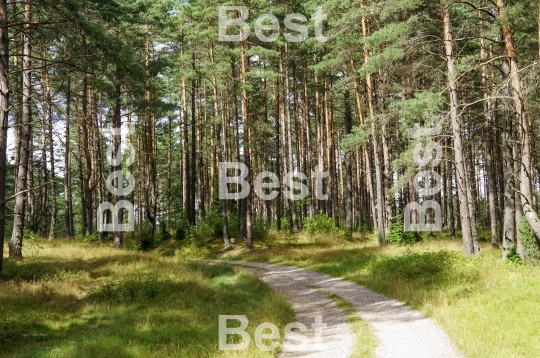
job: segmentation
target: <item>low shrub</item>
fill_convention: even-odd
[[[154,248],[155,246],[155,241],[153,235],[147,230],[145,230],[140,233],[140,243],[138,249],[142,251],[148,251]]]
[[[400,245],[413,244],[422,241],[422,238],[418,232],[405,232],[403,224],[400,220],[399,222],[393,223],[388,230],[387,237],[387,243],[396,245]]]
[[[125,303],[146,302],[155,298],[161,291],[156,277],[144,275],[142,277],[126,279],[121,281],[108,281],[95,289],[89,294],[88,298],[96,302],[117,303]]]
[[[508,252],[506,259],[510,262],[517,263],[522,263],[522,260],[517,250],[517,245],[513,245],[509,247]]]
[[[524,248],[524,258],[523,260],[525,264],[536,266],[540,265],[540,243],[531,229],[524,216],[522,218],[518,228],[518,239],[522,244]]]
[[[171,237],[167,224],[165,221],[159,223],[159,241],[161,242],[168,241]]]
[[[253,240],[258,241],[264,241],[268,239],[268,231],[266,227],[266,225],[263,220],[258,220],[252,223],[252,234]]]
[[[174,236],[175,240],[184,240],[187,236],[188,231],[190,226],[189,221],[186,214],[185,213],[181,213],[178,218],[175,219],[177,223],[176,222],[175,229],[175,234]]]
[[[327,234],[337,232],[339,229],[335,226],[334,219],[330,217],[325,214],[319,214],[311,218],[306,218],[304,224],[304,228],[310,235],[322,233]]]

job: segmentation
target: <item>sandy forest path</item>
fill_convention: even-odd
[[[337,358],[348,357],[352,354],[356,338],[352,332],[342,310],[337,308],[334,302],[325,295],[321,290],[340,297],[353,305],[355,310],[369,325],[379,342],[375,355],[380,358],[459,358],[463,357],[444,331],[433,321],[400,302],[345,280],[309,270],[280,265],[238,261],[212,260],[218,262],[244,266],[290,301],[296,313],[296,320],[306,326],[308,330],[301,333],[309,338],[311,343],[315,341],[317,327],[311,328],[317,316],[322,316],[322,322],[328,326],[319,330],[322,334],[321,344],[298,345],[298,341],[292,341],[285,336],[283,351],[278,357],[304,357],[315,358],[332,357]]]

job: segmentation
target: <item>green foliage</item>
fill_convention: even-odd
[[[513,245],[509,247],[508,252],[506,259],[510,262],[515,263],[522,263],[522,260],[518,252],[517,251],[517,245]]]
[[[304,228],[310,235],[323,233],[326,234],[337,232],[339,229],[335,226],[334,219],[326,215],[321,213],[322,214],[318,214],[312,218],[306,218],[304,225]]]
[[[161,291],[155,276],[148,275],[144,275],[141,277],[131,278],[120,281],[113,281],[111,280],[96,288],[89,294],[89,299],[90,299],[96,302],[122,304],[128,304],[138,302],[144,303],[146,301],[154,299],[158,294],[165,295],[169,293]]]
[[[348,230],[342,230],[342,235],[345,240],[352,241],[353,237],[353,235],[352,231]]]
[[[187,236],[190,240],[192,244],[201,247],[208,245],[212,240],[221,237],[223,234],[223,224],[221,215],[215,210],[207,213],[205,217],[201,218],[196,225],[189,228]]]
[[[397,279],[435,282],[436,281],[444,282],[451,277],[455,280],[464,280],[468,282],[472,282],[478,280],[480,272],[472,266],[470,259],[458,253],[446,251],[440,251],[438,252],[414,253],[410,252],[402,256],[394,257],[386,257],[375,263],[372,272],[375,272],[382,277]]]
[[[252,224],[252,237],[254,241],[264,241],[268,239],[268,231],[266,227],[266,225],[263,220],[258,220],[253,223]]]
[[[426,92],[419,92],[414,94],[414,98],[404,101],[393,102],[393,106],[397,107],[399,113],[399,117],[402,124],[402,130],[411,127],[422,119],[429,121],[436,119],[439,112],[443,104],[443,98],[440,93],[424,91]]]
[[[156,244],[153,236],[150,231],[146,230],[143,230],[140,234],[140,239],[139,250],[144,251],[148,251],[154,248]]]
[[[43,247],[40,243],[35,233],[27,227],[25,227],[23,231],[23,239],[25,255],[27,256],[34,257],[38,257],[38,253]]]
[[[344,136],[341,142],[341,146],[344,151],[350,151],[355,149],[363,145],[368,141],[370,133],[370,129],[365,125],[358,126],[353,126],[351,133]]]
[[[518,238],[524,247],[525,253],[524,258],[524,262],[527,264],[536,266],[540,265],[540,243],[531,229],[524,216],[522,218],[518,228]]]
[[[284,217],[285,218],[281,218],[281,230],[292,231],[291,228],[288,218]],[[276,222],[275,221],[271,223],[270,229],[275,230],[277,230]]]
[[[177,220],[176,218],[177,222],[175,229],[175,234],[174,236],[175,240],[182,240],[186,238],[188,230],[189,230],[189,222],[185,213],[182,213],[178,219]]]
[[[401,48],[389,47],[380,53],[372,56],[365,62],[361,68],[361,74],[375,73],[386,66],[389,66],[393,63],[400,60],[405,54]]]
[[[159,224],[159,241],[161,242],[168,241],[171,237],[170,233],[167,226],[167,223],[164,221]]]
[[[403,223],[400,221],[392,224],[391,225],[388,231],[387,239],[387,243],[396,245],[413,244],[422,241],[422,238],[418,232],[406,232],[405,233]]]
[[[194,226],[191,226],[187,234],[187,238],[189,239],[191,244],[197,247],[206,247],[214,237],[214,232],[212,226],[208,222],[208,221],[203,219],[201,222]]]

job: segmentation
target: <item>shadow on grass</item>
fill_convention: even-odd
[[[59,263],[57,258],[51,258],[43,257],[38,260],[26,259],[16,262],[7,259],[4,263],[4,277],[6,281],[36,281],[53,278],[61,270],[67,273],[77,274],[78,272],[87,271],[91,273],[91,277],[95,278],[108,275],[108,269],[101,272],[99,269],[112,263],[119,264],[126,264],[138,260],[142,260],[145,258],[126,253],[106,257],[89,259],[85,260],[77,258],[78,259],[64,260]]]
[[[252,276],[236,271],[228,265],[208,265],[201,263],[182,264],[162,261],[157,257],[149,257],[147,265],[151,273],[144,274],[136,271],[139,266],[127,266],[125,274],[114,276],[107,266],[118,264],[125,264],[146,259],[134,252],[87,260],[77,259],[56,262],[53,257],[44,257],[36,261],[8,262],[6,269],[9,280],[0,283],[0,357],[139,357],[154,356],[203,357],[217,355],[218,316],[225,314],[247,314],[256,319],[258,312],[276,304],[268,287]],[[63,285],[79,285],[75,278],[82,272],[88,273],[90,277],[105,276],[110,280],[103,279],[84,298],[61,292]],[[59,277],[59,272],[75,280],[62,281]]]

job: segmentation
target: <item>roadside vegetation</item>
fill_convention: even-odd
[[[253,261],[290,265],[310,269],[346,279],[399,300],[420,311],[438,322],[467,357],[530,357],[540,351],[537,331],[540,323],[540,268],[522,263],[519,259],[502,261],[500,250],[491,248],[491,242],[481,242],[480,256],[474,257],[462,254],[462,243],[443,232],[437,236],[426,234],[416,240],[417,244],[379,246],[372,235],[355,234],[352,240],[321,234],[278,235],[256,246],[254,251],[240,249],[221,254],[227,259]],[[490,237],[486,230],[480,230],[480,237]],[[369,345],[369,338],[364,342]]]
[[[242,242],[236,242],[237,249],[223,250],[221,240],[215,235],[199,240],[204,228],[188,231],[186,236],[179,239],[174,231],[163,231],[153,239],[150,246],[142,245],[146,237],[126,237],[126,249],[116,250],[98,240],[88,238],[84,241],[44,240],[30,236],[26,240],[27,256],[21,263],[8,260],[0,284],[0,355],[10,357],[147,357],[272,357],[275,352],[266,354],[258,350],[253,343],[245,352],[219,352],[217,345],[219,314],[244,314],[251,320],[248,330],[253,338],[255,326],[267,320],[281,328],[294,320],[294,312],[287,302],[250,274],[229,265],[203,263],[199,258],[216,258],[274,263],[302,267],[344,278],[404,302],[437,321],[467,357],[530,357],[532,352],[540,352],[540,342],[535,339],[540,322],[540,268],[521,261],[518,256],[502,262],[499,249],[492,249],[488,231],[480,229],[481,251],[477,257],[462,254],[462,243],[445,232],[404,238],[399,226],[390,235],[396,243],[380,248],[373,233],[357,232],[348,235],[333,227],[314,222],[311,230],[297,233],[261,229],[254,250],[246,250]],[[355,353],[358,357],[372,356],[377,342],[367,324],[350,309],[349,303],[337,297],[332,297],[345,312],[357,337]]]
[[[237,352],[218,351],[218,315],[243,314],[251,321],[247,330],[252,338],[256,326],[264,321],[272,322],[282,329],[287,323],[294,322],[294,312],[286,301],[253,276],[227,265],[216,265],[184,260],[182,256],[165,256],[159,250],[145,253],[133,250],[113,250],[108,245],[55,240],[30,239],[25,242],[28,256],[21,262],[5,261],[4,275],[0,280],[0,356],[5,357],[187,357],[272,357],[273,353],[259,351],[252,340],[248,350]],[[230,336],[230,343],[236,343],[236,336]]]

